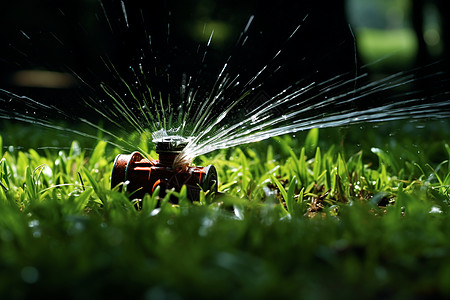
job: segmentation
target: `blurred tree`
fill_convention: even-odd
[[[426,5],[436,5],[436,11],[439,15],[440,30],[438,38],[443,47],[442,54],[437,58],[442,58],[445,65],[448,66],[450,56],[449,47],[450,39],[449,32],[450,5],[448,1],[442,0],[412,0],[412,22],[418,43],[417,64],[419,66],[424,66],[432,61],[432,56],[425,40],[425,17]]]
[[[436,1],[436,5],[441,15],[442,28],[441,29],[441,37],[443,45],[443,57],[445,61],[447,68],[448,71],[450,71],[450,2],[447,0],[434,0]]]
[[[412,20],[413,28],[416,34],[416,36],[418,47],[417,55],[416,59],[416,63],[420,66],[426,65],[430,60],[431,58],[429,53],[427,47],[424,37],[423,29],[424,25],[424,16],[423,14],[424,10],[425,0],[412,0]]]
[[[418,50],[416,60],[417,69],[416,76],[418,79],[415,83],[415,89],[423,94],[424,97],[433,97],[437,95],[446,95],[448,90],[447,82],[450,77],[449,70],[450,72],[450,29],[449,31],[450,6],[448,1],[440,0],[412,0],[412,22],[418,44]],[[442,45],[442,50],[438,56],[434,55],[430,50],[430,46],[425,39],[426,33],[426,16],[425,14],[427,5],[433,5],[436,7],[435,11],[439,20],[432,20],[440,25],[439,29],[436,33],[436,44]],[[426,68],[425,66],[438,61],[438,63]],[[433,76],[433,74],[439,74],[439,77]]]

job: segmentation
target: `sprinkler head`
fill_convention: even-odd
[[[161,153],[174,153],[179,154],[185,148],[189,141],[188,139],[180,136],[167,136],[160,138],[153,140],[153,141],[156,145],[156,151],[158,154]]]
[[[156,152],[159,156],[159,160],[160,164],[168,166],[173,166],[175,159],[182,151],[188,144],[189,140],[183,137],[179,136],[166,136],[152,141],[156,144]]]
[[[189,140],[179,136],[168,136],[154,141],[156,144],[156,152],[160,155],[158,160],[148,159],[138,152],[134,152],[130,154],[119,154],[115,159],[111,179],[111,188],[118,186],[120,191],[124,186],[129,194],[131,199],[143,199],[144,195],[148,194],[152,195],[156,188],[160,187],[159,197],[164,197],[168,190],[174,189],[175,191],[180,192],[182,186],[186,184],[188,197],[192,201],[199,201],[200,190],[217,192],[217,173],[215,167],[211,165],[205,167],[191,166],[187,165],[180,168],[174,168],[174,162],[177,156],[184,149]],[[176,199],[171,199],[172,202],[176,202]]]

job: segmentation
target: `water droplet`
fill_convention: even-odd
[[[28,227],[32,228],[35,227],[39,226],[40,222],[39,224],[39,220],[32,220],[28,223]]]
[[[30,39],[30,37],[22,30],[19,31],[28,39]]]
[[[150,214],[151,216],[155,216],[159,213],[161,209],[159,208],[155,208],[157,209],[153,209]]]
[[[21,269],[21,277],[24,282],[30,284],[36,283],[38,281],[39,277],[39,272],[35,267],[31,266],[27,266]]]
[[[436,206],[433,206],[429,212],[431,214],[438,214],[442,213],[442,209],[441,211],[440,207]]]

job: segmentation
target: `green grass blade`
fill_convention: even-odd
[[[83,168],[83,173],[87,178],[93,189],[95,194],[98,196],[102,204],[106,206],[107,204],[106,198],[102,189],[98,182],[94,178],[91,174],[87,169]]]
[[[317,128],[313,128],[309,130],[305,140],[305,144],[306,154],[308,157],[313,155],[316,148],[318,144],[319,136],[319,129]]]
[[[93,168],[97,168],[103,165],[104,165],[105,149],[106,149],[107,143],[104,141],[99,141],[91,154],[90,159],[90,167]]]
[[[322,157],[321,152],[319,147],[317,147],[315,156],[314,160],[313,171],[313,178],[315,182],[317,182],[321,174],[322,166]]]
[[[26,168],[25,175],[25,181],[27,194],[30,201],[34,201],[39,199],[39,194],[37,190],[37,186],[34,180],[33,175],[34,171],[31,171],[31,169],[29,166]]]
[[[271,180],[278,188],[278,189],[282,196],[282,198],[285,202],[287,206],[288,203],[288,197],[287,193],[285,189],[281,183],[275,176],[271,175],[270,176]],[[289,206],[287,211],[286,210],[283,204],[283,203],[280,202],[281,205],[286,212],[290,212],[289,211]]]
[[[294,196],[295,190],[297,186],[297,180],[295,176],[291,179],[291,181],[286,195],[286,199],[285,199],[287,207],[288,210],[291,214],[296,215],[295,202]]]
[[[300,191],[300,192],[297,199],[297,207],[299,208],[298,211],[298,215],[300,215],[304,213],[306,209],[306,204],[304,200],[304,189],[303,187]]]

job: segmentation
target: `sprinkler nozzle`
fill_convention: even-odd
[[[205,167],[191,166],[188,165],[181,168],[174,168],[174,161],[187,144],[188,140],[182,137],[176,136],[169,136],[154,141],[156,144],[156,151],[159,155],[159,160],[148,159],[138,152],[134,152],[130,154],[119,154],[115,159],[111,179],[111,188],[118,186],[120,191],[124,186],[132,199],[143,199],[144,195],[149,193],[151,196],[158,186],[160,187],[159,197],[164,197],[169,189],[173,189],[178,192],[180,191],[182,186],[186,184],[188,197],[192,201],[199,201],[200,190],[217,192],[217,173],[215,167],[211,165]]]

